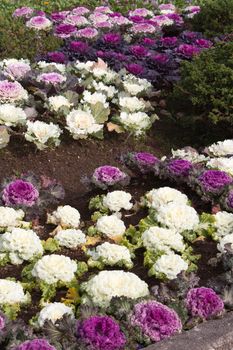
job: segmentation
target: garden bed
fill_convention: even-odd
[[[227,27],[213,23],[214,34],[203,22],[202,14],[218,9],[217,0],[202,9],[197,0],[189,6],[181,0],[168,4],[147,4],[148,8],[131,8],[131,2],[122,10],[122,2],[113,3],[114,11],[105,5],[91,9],[81,6],[66,10],[66,0],[56,3],[56,7],[46,2],[48,11],[23,7],[10,12],[12,28],[20,28],[19,37],[27,36],[36,45],[31,52],[26,46],[24,59],[16,40],[15,58],[5,57],[14,48],[5,46],[4,37],[0,39],[1,51],[0,74],[0,347],[4,350],[177,350],[198,347],[202,350],[232,349],[233,271],[233,185],[232,92],[231,82],[233,45],[229,34],[231,6],[227,0],[221,10]]]

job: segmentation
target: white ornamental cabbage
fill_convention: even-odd
[[[124,88],[126,91],[127,92],[132,95],[135,96],[141,93],[150,89],[151,89],[152,86],[150,82],[145,79],[143,79],[137,78],[132,75],[127,75],[123,83]]]
[[[61,255],[52,254],[50,255],[46,255],[36,262],[32,270],[32,276],[48,284],[54,284],[58,282],[68,283],[72,281],[75,277],[75,273],[77,270],[77,263],[68,257]]]
[[[123,84],[126,91],[127,92],[131,94],[131,95],[135,95],[135,96],[142,92],[143,90],[144,92],[144,87],[138,84],[126,81],[125,80],[124,84]]]
[[[146,113],[142,112],[131,113],[121,112],[118,118],[120,123],[122,124],[125,129],[135,133],[136,136],[143,134],[146,130],[150,128],[151,124],[151,122],[150,118]]]
[[[153,270],[158,273],[162,273],[166,275],[166,278],[170,280],[175,279],[180,272],[185,271],[188,269],[188,264],[180,255],[172,253],[168,253],[170,254],[165,254],[160,257],[153,266]]]
[[[55,211],[51,214],[47,214],[47,223],[62,226],[62,228],[78,228],[80,225],[80,214],[78,210],[68,205],[64,205],[66,206],[59,206],[56,211]]]
[[[153,189],[147,193],[145,197],[146,199],[146,203],[149,208],[152,208],[158,210],[160,207],[169,203],[184,204],[185,206],[188,202],[188,197],[184,194],[177,190],[173,188],[167,187],[162,187],[158,189]]]
[[[48,101],[49,105],[49,106],[53,111],[58,112],[60,108],[65,107],[66,107],[70,108],[72,105],[67,98],[61,95],[57,95],[59,96],[53,96],[49,97]]]
[[[195,149],[189,148],[184,148],[182,149],[172,150],[172,156],[175,158],[179,158],[187,160],[193,163],[206,162],[204,161],[208,160],[208,157],[198,153]]]
[[[25,134],[25,139],[30,142],[32,142],[36,145],[39,150],[43,150],[49,146],[50,144],[55,147],[59,146],[60,142],[59,138],[62,132],[58,125],[56,125],[51,122],[48,124],[44,122],[38,120],[34,122],[27,121],[27,130]]]
[[[175,230],[181,233],[186,230],[194,230],[198,227],[199,221],[199,217],[195,209],[189,206],[182,204],[172,203],[168,204],[160,207],[158,213],[156,217],[157,221],[164,226]]]
[[[97,231],[111,239],[116,240],[121,239],[126,230],[126,228],[124,222],[115,215],[109,215],[111,216],[104,215],[97,220],[96,227]]]
[[[119,104],[121,108],[126,110],[127,111],[131,113],[139,111],[143,111],[145,108],[145,101],[141,100],[136,97],[130,97],[126,96],[124,97],[120,97],[119,100]]]
[[[0,124],[3,124],[7,126],[11,126],[22,125],[26,123],[27,116],[23,109],[19,107],[17,107],[12,104],[2,104],[4,105],[0,105]]]
[[[82,284],[83,289],[87,295],[87,299],[92,301],[95,305],[104,307],[108,306],[112,298],[117,296],[120,297],[126,297],[130,298],[135,299],[149,295],[148,285],[136,275],[133,273],[115,270],[111,271],[104,271],[106,270],[100,272],[92,278],[87,282]],[[85,304],[85,297],[83,301]]]
[[[106,101],[106,95],[100,92],[96,92],[92,93],[91,92],[86,90],[83,94],[83,98],[82,103],[87,103],[95,105],[95,104],[99,103],[103,104],[104,109],[109,107],[109,105]]]
[[[7,304],[11,305],[25,303],[29,301],[29,295],[24,293],[23,287],[22,286],[20,282],[16,282],[4,279],[0,279],[0,305]]]
[[[65,73],[66,71],[66,66],[65,64],[61,64],[53,62],[49,63],[44,61],[39,61],[37,64],[38,68],[43,71],[45,72],[48,71],[48,72],[52,70],[54,71],[55,70],[60,71],[58,72]]]
[[[173,250],[180,252],[184,251],[185,247],[182,235],[181,235],[174,230],[172,229],[167,229],[155,226],[151,226],[148,230],[144,231],[143,236],[142,234],[143,245],[146,249],[154,251],[163,251],[166,253],[172,252],[170,251]]]
[[[215,227],[217,231],[217,235],[219,238],[227,235],[233,233],[233,214],[224,211],[220,211],[214,215],[215,221]]]
[[[90,61],[84,62],[76,61],[75,66],[75,68],[82,71],[83,70],[89,72],[93,71],[92,70],[92,68],[95,63],[94,61]]]
[[[17,227],[21,225],[21,222],[24,217],[25,213],[20,209],[21,210],[16,210],[12,208],[8,207],[5,207],[1,206],[0,209],[0,230],[15,227]]]
[[[78,110],[74,110],[69,113],[66,118],[67,127],[66,127],[72,135],[74,139],[86,138],[89,136],[87,135],[95,134],[102,130],[103,129],[103,125],[99,124],[97,124],[90,110],[86,110],[86,111],[79,109]]]
[[[86,237],[84,233],[80,230],[72,229],[65,229],[67,230],[62,230],[58,231],[58,232],[54,238],[59,244],[59,246],[64,246],[64,247],[73,249],[77,247],[86,243]]]
[[[225,245],[228,245],[232,251],[233,247],[233,233],[226,235],[221,238],[220,239],[220,240],[217,246],[218,250],[222,253],[226,252],[226,248]]]
[[[24,261],[30,261],[35,257],[39,256],[43,254],[43,247],[41,242],[39,238],[35,232],[31,230],[27,230],[19,228],[14,228],[11,232],[7,232],[0,236],[0,252],[9,254],[9,258],[12,264],[20,264]]]
[[[233,157],[225,158],[227,157],[221,157],[219,158],[214,158],[209,160],[206,165],[207,165],[208,168],[215,169],[229,173],[231,175],[233,175]]]
[[[88,255],[90,255],[92,259],[96,261],[99,260],[105,264],[108,265],[113,266],[118,264],[121,263],[127,267],[132,269],[133,264],[131,258],[130,252],[127,247],[116,244],[113,244],[106,242],[93,249],[88,251]]]
[[[37,322],[40,327],[42,327],[46,321],[50,321],[54,324],[59,320],[63,318],[64,315],[68,315],[74,318],[74,314],[72,308],[62,303],[58,302],[54,302],[47,305],[40,311]]]
[[[96,79],[102,80],[103,82],[108,83],[114,82],[114,81],[118,76],[119,75],[115,72],[109,69],[105,70],[107,69],[98,68],[94,68],[92,71],[93,75]]]
[[[131,194],[124,191],[119,190],[115,190],[117,191],[109,192],[103,199],[103,205],[109,209],[110,211],[117,212],[121,211],[122,209],[127,210],[128,210],[132,209],[133,205],[131,202],[132,197]]]
[[[229,155],[233,155],[233,140],[229,139],[228,140],[220,141],[208,147],[209,152],[213,155],[217,157],[220,157]]]
[[[104,83],[100,81],[101,82],[96,82],[94,79],[91,84],[93,84],[92,85],[96,91],[100,91],[106,94],[107,98],[113,98],[117,93],[118,92],[116,88],[112,85],[109,86],[104,84]]]

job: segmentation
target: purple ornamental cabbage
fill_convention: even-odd
[[[205,170],[198,178],[198,180],[200,185],[205,192],[208,192],[213,194],[221,192],[223,190],[224,186],[228,185],[233,182],[231,181],[233,180],[231,176],[229,176],[226,172],[217,170]]]
[[[127,166],[133,170],[139,171],[140,174],[144,174],[149,173],[155,171],[155,166],[160,164],[159,163],[159,159],[152,154],[151,153],[143,152],[130,152],[125,155],[123,155],[122,160],[126,165]]]
[[[199,47],[193,45],[187,44],[181,44],[177,49],[177,53],[185,57],[186,58],[190,59],[191,58],[195,55],[199,54],[201,50]]]
[[[227,196],[227,204],[232,211],[233,209],[233,190],[229,191],[229,192]]]
[[[96,28],[89,27],[88,27],[78,30],[77,35],[79,37],[88,38],[86,39],[91,39],[95,38],[98,34],[98,30],[94,29]]]
[[[158,158],[153,155],[153,154],[145,152],[136,152],[135,154],[134,152],[134,157],[135,161],[136,161],[141,165],[145,165],[152,166],[156,164],[159,161]]]
[[[82,41],[73,41],[69,43],[70,50],[71,50],[75,52],[78,52],[83,54],[87,52],[89,48],[89,45],[86,43]]]
[[[191,43],[193,42],[200,37],[200,33],[199,32],[185,31],[181,34],[181,35],[183,39],[187,42]]]
[[[40,10],[36,10],[35,15],[38,16],[42,16],[46,17],[46,13],[44,11]]]
[[[168,13],[170,14],[166,14],[166,17],[174,21],[175,24],[179,26],[183,24],[184,23],[183,19],[179,14],[175,13]]]
[[[143,334],[147,337],[149,337],[152,342],[157,342],[167,338],[178,332],[180,332],[182,328],[182,324],[180,319],[176,312],[172,309],[158,302],[154,301],[148,301],[146,302],[142,302],[135,305],[131,318],[131,322],[132,326],[136,326],[140,328]]]
[[[34,340],[29,340],[22,343],[18,346],[12,350],[56,350],[56,348],[49,344],[47,340],[43,339],[32,339]]]
[[[144,70],[143,66],[135,63],[131,63],[127,65],[126,66],[127,71],[137,76],[138,75],[142,74]]]
[[[219,200],[219,203],[222,209],[223,207],[226,211],[233,212],[233,187],[231,184],[229,187],[228,185],[225,191],[224,191]]]
[[[31,183],[30,182],[19,179],[16,180],[11,182],[4,188],[2,196],[2,199],[5,205],[24,205],[30,207],[34,205],[39,197],[39,193],[35,186]]]
[[[163,37],[165,38],[161,38],[160,41],[161,44],[166,47],[172,47],[176,45],[178,41],[178,38],[176,37]]]
[[[171,174],[179,177],[188,176],[192,168],[192,164],[190,161],[182,159],[174,159],[170,161],[169,162],[167,165],[167,169],[170,174],[171,172]]]
[[[66,24],[62,23],[62,24],[57,25],[55,29],[55,36],[62,38],[68,38],[76,32],[76,27],[70,24]]]
[[[65,20],[67,15],[68,15],[69,12],[67,11],[61,11],[59,12],[55,12],[51,14],[51,19],[56,22],[59,22]]]
[[[56,51],[52,52],[49,52],[47,58],[48,56],[49,61],[61,64],[64,64],[65,63],[67,59],[64,53]]]
[[[143,38],[142,42],[144,45],[151,46],[155,44],[156,42],[156,40],[146,37],[144,38]]]
[[[118,323],[108,316],[93,316],[81,322],[78,322],[77,333],[77,337],[83,341],[86,345],[88,350],[119,350],[124,348],[126,341],[125,335],[121,331]]]
[[[152,55],[150,58],[155,62],[160,65],[166,64],[169,60],[169,56],[167,54],[161,53],[160,54]]]
[[[104,35],[103,36],[103,41],[108,44],[115,45],[116,45],[120,43],[122,39],[120,34],[116,33],[108,33]]]
[[[138,57],[144,57],[148,54],[148,50],[144,47],[140,45],[135,45],[131,47],[130,50],[133,54],[134,55]]]
[[[14,17],[22,17],[29,18],[32,14],[34,11],[35,10],[29,7],[20,7],[22,8],[18,8],[14,11],[13,16]]]
[[[201,287],[199,288],[194,288],[190,289],[187,295],[185,302],[187,308],[191,315],[194,317],[196,316],[205,319],[215,316],[219,314],[223,311],[224,307],[224,304],[221,298],[216,294],[214,290],[210,288]]]
[[[54,85],[59,84],[65,81],[66,79],[62,74],[55,72],[50,72],[48,73],[44,73],[40,74],[37,78],[38,80],[47,84],[51,84]]]
[[[118,168],[113,166],[105,165],[106,166],[101,166],[95,169],[94,173],[92,177],[92,182],[98,187],[105,189],[109,186],[113,186],[119,184],[125,185],[129,183],[129,178],[127,174],[123,172]]]
[[[144,17],[136,15],[135,16],[131,16],[130,15],[129,20],[135,23],[139,23],[144,22]]]
[[[109,13],[109,17],[113,18],[116,17],[122,17],[122,14],[118,12],[112,12],[114,13]]]
[[[213,46],[213,44],[210,40],[202,39],[199,39],[195,40],[195,45],[199,46],[201,48],[209,48]]]

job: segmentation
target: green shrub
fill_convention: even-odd
[[[194,17],[192,22],[194,30],[203,32],[209,37],[233,32],[233,0],[206,0],[201,8],[201,12]]]
[[[44,53],[49,51],[53,51],[61,46],[62,40],[58,39],[53,36],[41,31],[40,36],[37,35],[36,32],[25,27],[20,20],[10,21],[0,13],[0,60],[6,58],[27,58],[33,60],[38,53]]]
[[[204,51],[200,56],[195,58],[192,62],[186,62],[182,65],[181,72],[181,80],[174,86],[173,91],[168,98],[168,108],[173,115],[178,116],[180,115],[183,122],[189,122],[194,125],[197,120],[210,120],[214,123],[224,121],[233,125],[233,42],[229,43],[220,43],[214,48]]]

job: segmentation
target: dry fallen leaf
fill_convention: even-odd
[[[56,227],[53,231],[48,234],[51,236],[55,236],[58,232],[62,230],[62,228],[60,225]]]
[[[108,65],[101,59],[99,57],[97,63],[94,64],[92,68],[94,69],[98,68],[97,69],[107,70],[108,69]]]
[[[97,236],[92,236],[94,237],[88,237],[87,241],[86,242],[85,246],[94,245],[97,243],[99,243],[101,240],[101,238]]]
[[[124,131],[122,127],[116,124],[110,122],[108,123],[107,124],[107,128],[109,132],[110,132],[114,131],[118,133],[122,133]]]
[[[193,243],[196,242],[201,241],[205,241],[206,239],[206,237],[202,236],[198,237],[193,241]]]

